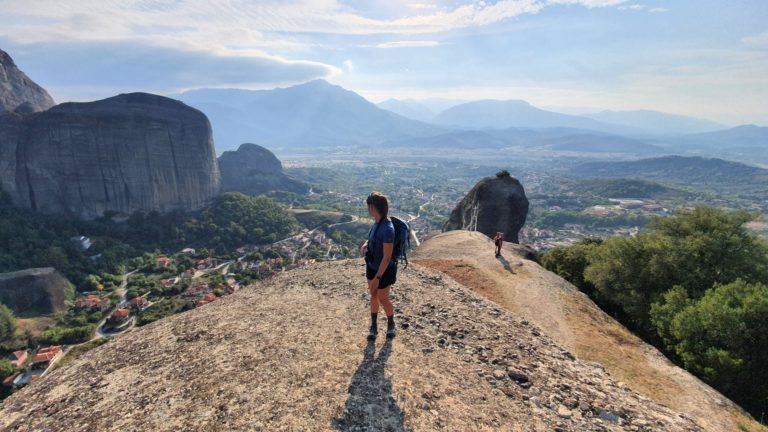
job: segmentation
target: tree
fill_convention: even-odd
[[[85,278],[85,282],[84,286],[87,291],[91,291],[96,290],[100,291],[104,289],[104,286],[101,279],[98,275],[90,274]]]
[[[630,238],[612,238],[594,250],[589,258],[590,263],[584,273],[585,281],[592,283],[600,296],[614,304],[630,317],[630,325],[648,338],[655,339],[659,335],[650,320],[651,305],[663,300],[662,295],[677,285],[692,299],[699,299],[706,289],[716,284],[729,283],[740,277],[749,282],[756,282],[768,279],[768,247],[744,228],[744,223],[753,219],[755,215],[742,211],[730,211],[709,207],[701,207],[682,212],[670,218],[655,217],[649,225],[649,231]]]
[[[35,260],[35,265],[42,267],[52,267],[62,271],[67,268],[69,264],[69,260],[67,254],[64,249],[58,246],[51,246],[46,249],[38,253]]]
[[[558,246],[544,253],[540,258],[542,266],[569,281],[582,291],[590,295],[594,294],[594,285],[584,280],[584,271],[589,263],[589,256],[595,248],[599,247],[603,243],[602,239],[596,238],[587,238],[571,246]]]
[[[0,381],[11,375],[15,372],[16,369],[13,364],[9,361],[4,359],[0,359]]]
[[[768,285],[758,283],[754,284],[738,279],[731,283],[718,285],[706,291],[703,297],[696,301],[667,299],[665,314],[658,307],[654,309],[654,319],[662,321],[665,326],[668,346],[676,352],[686,368],[741,404],[748,410],[755,414],[768,411],[768,322]],[[678,289],[671,297],[683,297]]]
[[[4,305],[0,303],[0,343],[10,341],[14,337],[16,329],[16,324],[14,315],[11,309]]]

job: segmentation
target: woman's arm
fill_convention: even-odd
[[[368,247],[368,240],[366,240],[361,247],[359,252],[361,256],[364,256],[365,252]]]
[[[390,261],[393,253],[394,243],[383,243],[383,257],[379,268],[377,272],[377,276],[382,276],[388,267]]]

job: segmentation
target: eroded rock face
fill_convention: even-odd
[[[525,222],[529,205],[523,186],[516,178],[509,176],[499,177],[498,176],[482,178],[459,203],[452,212],[449,219],[443,227],[443,232],[462,229],[471,229],[474,213],[477,208],[477,230],[490,237],[494,237],[497,232],[503,232],[504,240],[519,243],[518,234]]]
[[[65,301],[70,300],[74,293],[74,289],[66,278],[52,267],[32,268],[6,273],[0,273],[0,303],[4,304],[17,313],[28,313],[51,314],[66,311],[67,307]]]
[[[11,57],[4,51],[0,49],[0,113],[7,111],[15,111],[28,112],[43,111],[55,105],[54,101],[48,93],[44,89],[27,77],[16,65]]]
[[[235,151],[226,151],[219,158],[219,165],[221,172],[222,191],[234,191],[254,195],[261,194],[275,190],[303,193],[307,192],[307,186],[285,174],[280,161],[271,151],[261,146],[250,143],[244,143]]]
[[[220,190],[220,176],[209,123],[204,114],[176,100],[144,93],[130,93],[88,103],[63,103],[44,112],[31,114],[7,113],[0,116],[0,187],[10,194],[16,205],[47,213],[59,213],[88,218],[100,216],[106,211],[129,213],[138,210],[148,211],[193,210],[201,207]]]

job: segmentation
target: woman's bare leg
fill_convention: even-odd
[[[392,304],[389,298],[390,287],[382,289],[378,289],[377,298],[378,296],[378,301],[383,307],[387,316],[387,317],[391,317],[394,313],[394,309]]]
[[[372,284],[370,280],[369,283],[369,291],[371,296],[370,301],[370,311],[373,315],[374,314],[378,313],[379,307],[379,301],[378,297],[377,288],[372,288]]]

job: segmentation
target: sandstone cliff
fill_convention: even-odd
[[[477,221],[477,231],[492,237],[498,232],[503,232],[504,240],[518,243],[518,234],[526,220],[529,204],[522,185],[516,178],[507,175],[503,176],[486,177],[480,180],[458,204],[452,212],[449,219],[443,226],[443,231],[470,229],[475,217]]]
[[[66,311],[65,301],[74,299],[74,288],[66,278],[53,268],[46,267],[44,268],[33,268],[0,274],[0,303],[4,304],[17,313],[40,314],[52,314]]]
[[[6,431],[76,431],[109,430],[156,431],[313,431],[332,430],[355,431],[597,431],[620,430],[649,431],[697,431],[701,428],[690,419],[656,403],[613,379],[599,364],[582,362],[557,344],[534,323],[506,311],[438,272],[416,265],[400,273],[393,294],[399,333],[393,341],[369,343],[365,340],[369,320],[363,263],[359,260],[321,263],[279,275],[209,305],[155,322],[113,339],[9,397],[0,407],[0,429]]]
[[[43,111],[51,107],[55,104],[51,97],[45,90],[30,79],[18,68],[11,57],[4,51],[0,49],[0,113],[7,111],[33,112],[38,111]]]
[[[9,193],[16,205],[47,213],[60,213],[89,218],[102,215],[106,211],[128,213],[138,210],[151,211],[190,210],[199,208],[219,192],[220,177],[209,123],[204,114],[177,101],[163,97],[144,93],[131,93],[89,103],[63,103],[41,113],[26,114],[10,113],[0,116],[0,187]]]
[[[287,191],[301,194],[306,193],[308,189],[306,185],[294,179],[283,172],[282,163],[270,150],[256,144],[244,143],[235,151],[225,151],[218,159],[221,175],[222,192],[235,191],[252,195],[262,194],[271,191]]]

